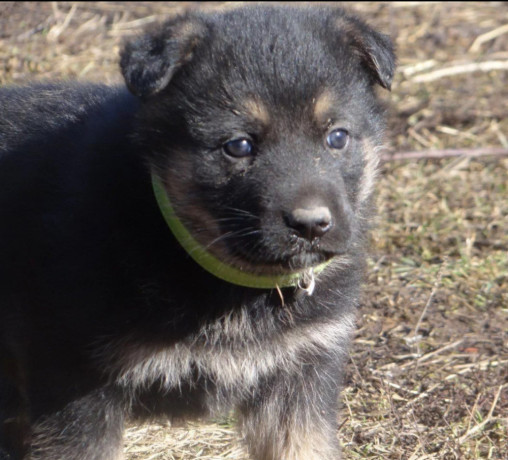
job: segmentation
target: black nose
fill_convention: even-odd
[[[317,206],[308,209],[300,208],[295,209],[287,215],[287,225],[291,228],[297,231],[300,236],[311,241],[317,238],[321,237],[333,227],[331,212],[328,207],[321,206]]]

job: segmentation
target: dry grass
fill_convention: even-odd
[[[142,427],[131,427],[126,430],[126,445],[125,452],[128,460],[146,460],[150,459],[173,460],[192,460],[196,459],[205,460],[248,460],[247,452],[240,443],[235,429],[229,420],[225,420],[211,424],[197,423],[188,423],[183,426],[175,427],[159,425],[146,425]]]
[[[507,459],[508,428],[508,158],[499,156],[385,163],[378,190],[380,214],[378,228],[374,233],[371,267],[347,374],[340,436],[346,458],[412,459]],[[355,4],[355,9],[396,39],[400,63],[392,94],[384,95],[391,103],[388,151],[508,147],[508,5],[504,3],[441,3],[401,2],[393,4],[372,2]],[[0,7],[0,84],[44,78],[74,78],[118,83],[117,52],[124,37],[140,32],[142,26],[177,11],[198,6],[193,2],[167,3],[134,2],[29,3],[5,2]],[[246,459],[246,455],[236,440],[230,419],[209,425],[192,424],[180,429],[156,425],[128,428],[126,439],[127,459]]]

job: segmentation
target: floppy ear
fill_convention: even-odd
[[[206,30],[204,24],[196,18],[191,18],[184,16],[169,20],[136,40],[126,44],[121,54],[120,65],[127,87],[133,94],[143,97],[153,95],[166,87],[177,70],[192,58],[194,48],[205,35]]]
[[[393,43],[390,37],[376,31],[355,17],[339,18],[336,25],[346,33],[347,39],[356,52],[361,58],[367,69],[376,83],[389,90],[391,89],[391,85],[393,78],[396,64],[396,60]]]

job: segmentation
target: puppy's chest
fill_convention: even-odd
[[[117,384],[133,389],[146,388],[154,384],[161,384],[166,391],[186,385],[194,385],[198,380],[211,382],[215,387],[229,391],[236,389],[247,389],[255,385],[259,379],[276,371],[281,371],[291,373],[299,371],[309,357],[324,353],[342,353],[353,326],[354,317],[346,316],[338,319],[304,325],[281,328],[271,324],[260,324],[249,317],[246,311],[242,310],[204,325],[198,332],[168,346],[154,346],[134,340],[126,341],[110,347],[108,360]]]

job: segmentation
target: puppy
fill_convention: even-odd
[[[127,88],[96,85],[50,84],[5,88],[0,91],[0,456],[1,460],[109,460],[122,457],[122,430],[127,419],[204,417],[235,409],[240,430],[253,460],[326,460],[340,457],[337,435],[339,387],[362,276],[377,158],[376,149],[382,141],[383,109],[375,94],[376,84],[389,89],[395,67],[391,40],[340,9],[328,7],[298,8],[264,5],[233,8],[206,14],[197,12],[176,17],[124,46],[120,63]]]

